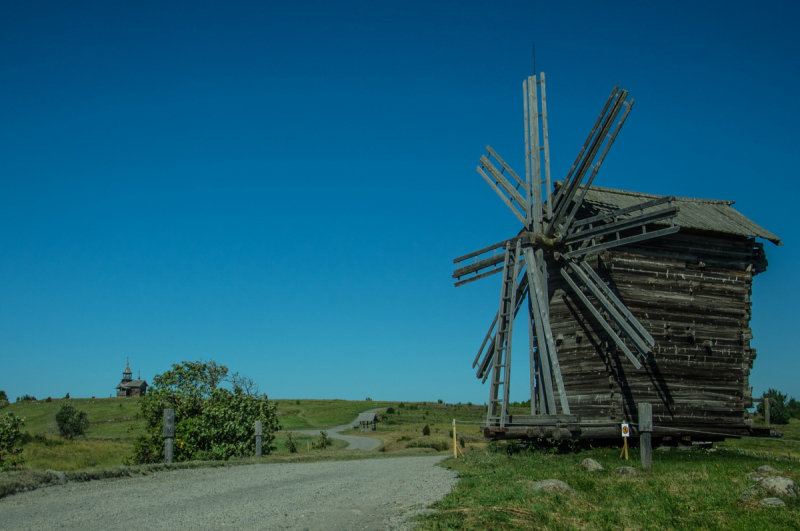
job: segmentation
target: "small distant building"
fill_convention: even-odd
[[[132,377],[132,372],[129,365],[129,360],[126,360],[126,367],[124,371],[122,380],[117,387],[117,397],[139,397],[145,395],[148,385],[146,381],[141,379],[133,380]]]
[[[366,413],[361,413],[356,421],[361,431],[376,431],[376,424],[379,420],[377,414],[373,412],[364,412]]]

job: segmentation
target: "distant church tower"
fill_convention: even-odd
[[[145,395],[148,385],[146,381],[140,379],[134,380],[132,378],[132,370],[130,369],[129,358],[126,358],[126,365],[121,382],[117,387],[117,397],[136,397]]]
[[[123,372],[123,376],[122,380],[123,382],[132,380],[132,372],[129,365],[129,358],[126,358],[126,367],[124,371]]]

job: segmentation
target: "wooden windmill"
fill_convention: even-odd
[[[549,312],[548,277],[560,276],[634,367],[639,370],[655,343],[653,337],[598,275],[586,259],[601,251],[674,233],[681,229],[672,222],[678,211],[672,196],[662,197],[588,217],[576,217],[587,193],[634,103],[627,100],[627,91],[614,88],[566,177],[554,191],[550,174],[545,84],[544,73],[523,81],[526,176],[524,182],[490,146],[476,170],[522,223],[522,229],[516,236],[455,259],[455,287],[502,272],[500,306],[473,363],[479,379],[490,380],[490,393],[486,420],[487,426],[503,427],[507,424],[512,361],[511,353],[514,318],[527,299],[529,315],[529,342],[531,415],[553,419],[570,416],[570,407],[560,367],[556,340],[553,336]],[[664,228],[648,230],[655,223]]]

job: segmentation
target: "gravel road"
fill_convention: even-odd
[[[347,450],[360,450],[369,451],[377,448],[382,444],[380,440],[373,438],[357,436],[348,436],[342,435],[338,432],[353,428],[358,417],[356,417],[352,422],[343,425],[325,428],[319,428],[311,430],[285,430],[296,433],[300,433],[312,435],[318,435],[321,430],[325,430],[329,437],[346,441],[349,443]],[[376,413],[386,408],[378,408],[365,411],[365,413]]]
[[[337,462],[265,464],[218,468],[172,471],[139,478],[60,485],[0,498],[0,530],[37,529],[128,530],[132,528],[151,529],[186,529],[341,530],[393,530],[408,529],[403,519],[448,494],[457,481],[455,473],[434,465],[446,456],[429,456],[373,459]]]

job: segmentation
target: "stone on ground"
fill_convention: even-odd
[[[616,469],[615,472],[622,475],[633,475],[638,473],[638,470],[636,468],[627,466],[623,466]]]
[[[761,479],[754,485],[746,490],[742,497],[748,497],[758,495],[763,493],[767,493],[779,496],[792,497],[796,497],[800,494],[800,490],[793,480],[780,476],[772,476]]]
[[[590,458],[585,458],[581,463],[581,467],[589,471],[601,471],[605,470],[603,466],[598,462]]]
[[[779,471],[768,465],[764,465],[759,467],[756,471],[756,472],[764,474],[771,473],[778,473]]]
[[[531,485],[530,489],[534,491],[543,490],[548,492],[569,494],[574,496],[576,493],[568,484],[562,481],[554,479],[546,479],[548,480],[543,480]]]
[[[760,501],[757,505],[761,507],[784,507],[786,504],[780,498],[776,498],[766,498]]]

